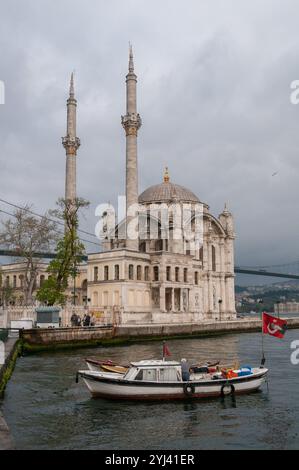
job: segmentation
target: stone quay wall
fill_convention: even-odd
[[[19,354],[20,346],[19,338],[9,338],[3,343],[2,341],[0,344],[1,349],[0,352],[0,356],[1,360],[0,365],[0,396],[4,394],[5,387],[13,371],[17,358]]]
[[[156,340],[164,338],[171,338],[182,337],[186,338],[210,336],[235,333],[248,332],[256,332],[261,331],[261,320],[257,319],[244,319],[224,322],[205,322],[198,324],[152,324],[106,327],[80,327],[74,328],[42,329],[24,330],[20,331],[20,336],[25,350],[32,351],[46,349],[54,349],[67,347],[118,344],[147,340]],[[295,328],[299,328],[299,318],[291,318],[287,320],[289,329]]]

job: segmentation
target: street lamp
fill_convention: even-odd
[[[258,304],[263,304],[263,299],[258,299]],[[262,311],[260,311],[260,307],[258,305],[258,312],[262,317]],[[261,310],[263,310],[262,308]]]
[[[279,306],[281,302],[279,299],[276,303],[277,305],[277,311],[278,319],[280,316],[280,311]]]
[[[222,319],[222,308],[221,310],[222,302],[223,302],[222,299],[220,299],[218,300],[219,308],[219,312],[220,322]]]

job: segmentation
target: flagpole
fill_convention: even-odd
[[[263,332],[264,328],[263,329],[264,325],[264,312],[262,312],[262,352],[261,367],[263,367],[265,363],[266,358],[265,360],[264,347],[264,330]]]

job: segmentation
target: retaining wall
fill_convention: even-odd
[[[152,340],[161,338],[170,337],[210,336],[233,333],[261,331],[261,320],[255,319],[240,320],[221,322],[205,322],[198,324],[154,324],[119,326],[102,328],[97,327],[75,328],[43,329],[23,330],[20,333],[25,349],[30,350],[49,349],[66,347],[100,345],[101,344],[118,344],[131,341]],[[287,319],[289,328],[299,328],[299,318]]]

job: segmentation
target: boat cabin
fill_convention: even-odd
[[[181,363],[173,361],[168,361],[158,360],[156,361],[143,361],[131,363],[131,366],[126,374],[125,373],[124,379],[129,380],[143,381],[156,382],[182,382]]]

